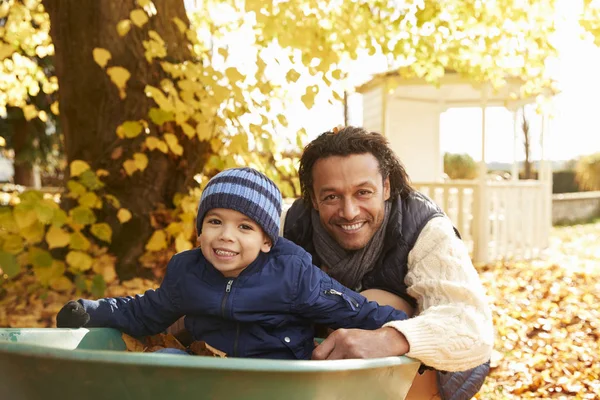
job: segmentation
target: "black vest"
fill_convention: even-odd
[[[435,203],[419,192],[413,192],[405,199],[399,199],[393,200],[389,220],[385,234],[383,251],[376,261],[375,266],[363,279],[361,290],[372,289],[381,289],[395,294],[408,301],[411,306],[416,307],[416,300],[408,295],[405,280],[407,272],[408,255],[423,228],[432,218],[446,215]],[[302,199],[295,201],[287,213],[284,228],[284,237],[298,244],[311,254],[315,265],[321,266],[322,262],[316,252],[312,240],[312,225],[310,216],[311,208],[306,206]]]
[[[416,308],[416,300],[408,294],[405,279],[408,272],[408,255],[414,246],[424,226],[434,217],[442,217],[447,218],[441,208],[426,196],[414,190],[405,199],[397,198],[393,200],[391,212],[385,235],[383,251],[376,261],[375,267],[362,280],[362,290],[371,289],[382,289],[400,296]],[[489,372],[489,362],[467,371],[450,373],[438,372],[437,378],[440,395],[443,400],[467,400],[472,398],[479,390]],[[299,245],[312,255],[314,264],[320,267],[322,263],[314,248],[312,237],[311,206],[307,206],[302,199],[297,199],[286,214],[283,236]],[[456,236],[460,237],[459,232],[455,229]]]

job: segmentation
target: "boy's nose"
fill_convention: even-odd
[[[222,240],[226,241],[230,241],[233,239],[233,235],[232,228],[225,225],[224,224],[220,232],[219,238]]]

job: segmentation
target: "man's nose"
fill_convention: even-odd
[[[355,218],[359,215],[360,211],[358,206],[351,197],[350,199],[345,199],[342,204],[340,211],[341,217],[349,221],[353,220]]]

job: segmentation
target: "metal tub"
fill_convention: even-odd
[[[141,399],[145,400],[206,399],[264,399],[326,399],[404,399],[419,368],[419,362],[407,357],[391,357],[365,360],[305,361],[227,358],[127,352],[119,331],[107,328],[78,329],[36,328],[0,328],[0,399],[12,400],[55,399]]]

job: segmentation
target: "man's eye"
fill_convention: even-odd
[[[323,201],[326,201],[335,200],[337,196],[332,194],[333,195],[329,195],[324,198]]]
[[[358,195],[364,196],[372,194],[372,192],[368,190],[362,190],[358,192],[360,194]]]

